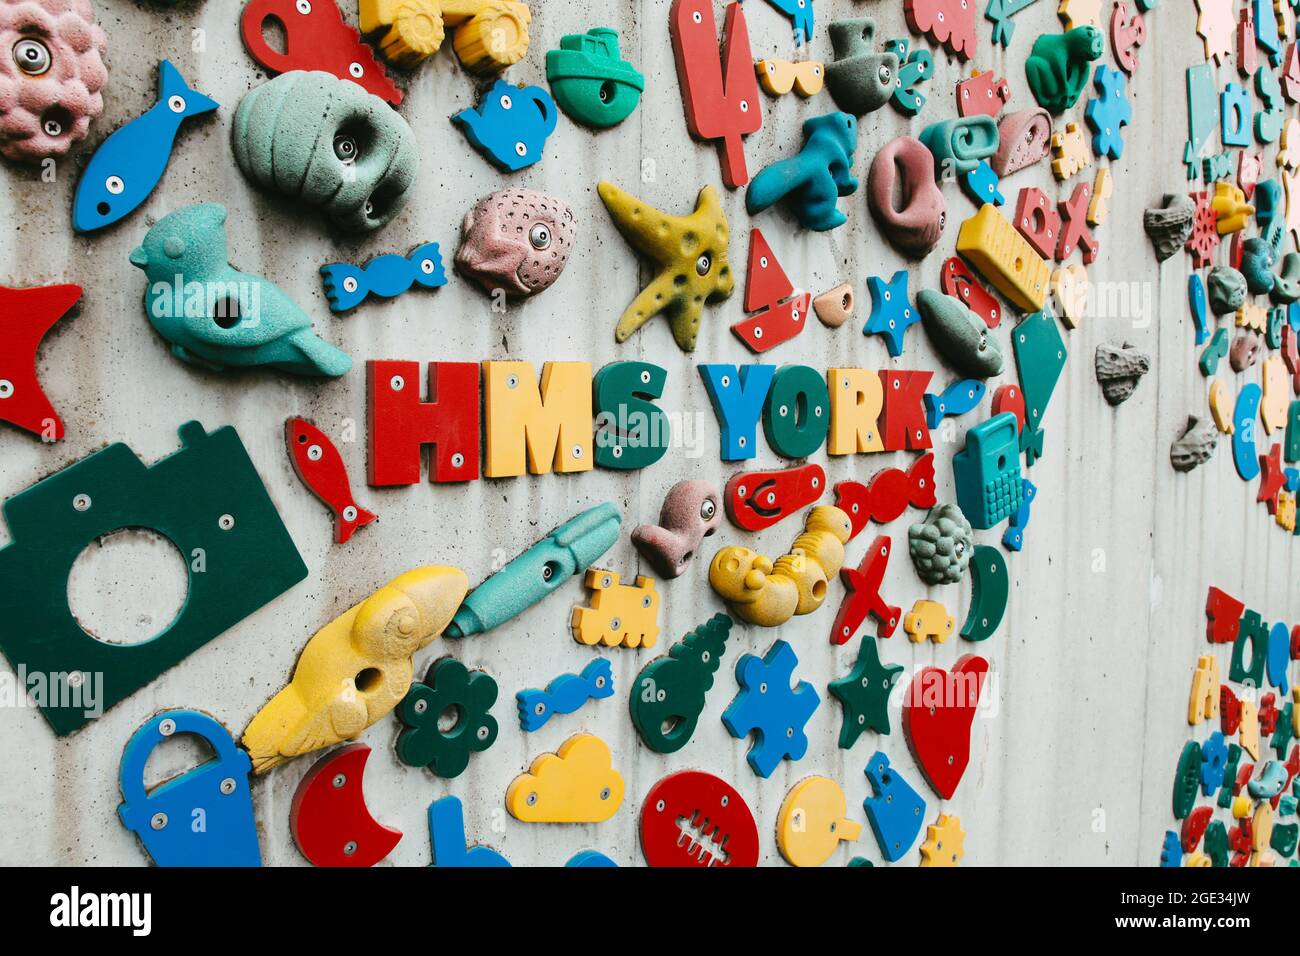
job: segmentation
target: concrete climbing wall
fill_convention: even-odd
[[[508,75],[515,82],[544,83],[544,55],[565,34],[607,24],[648,80],[641,106],[623,126],[596,135],[563,118],[542,162],[507,181],[567,198],[579,218],[578,249],[558,283],[538,300],[500,312],[468,281],[365,306],[346,319],[329,314],[316,267],[440,241],[449,260],[464,212],[506,180],[468,147],[447,117],[475,103],[478,85],[445,53],[411,75],[402,111],[418,137],[423,162],[412,200],[390,226],[360,241],[335,242],[315,218],[250,187],[232,161],[228,132],[237,101],[264,78],[239,43],[236,0],[185,1],[172,10],[124,0],[97,0],[110,45],[106,107],[86,145],[58,164],[52,183],[26,167],[5,166],[0,201],[0,281],[11,286],[74,281],[86,287],[81,313],[57,327],[40,352],[39,373],[69,426],[66,441],[46,446],[8,428],[0,436],[0,493],[8,495],[116,440],[151,462],[173,451],[182,421],[236,426],[311,571],[308,579],[73,736],[57,740],[33,707],[0,709],[2,863],[144,864],[147,855],[116,819],[120,751],[133,730],[161,708],[190,707],[211,712],[236,733],[288,677],[303,643],[322,625],[400,572],[424,563],[461,566],[474,584],[578,510],[609,499],[624,513],[622,539],[599,563],[625,576],[648,571],[626,537],[635,524],[656,519],[665,491],[686,476],[723,481],[739,467],[719,462],[717,426],[695,364],[754,360],[728,329],[741,316],[741,293],[706,313],[695,354],[680,353],[662,319],[616,346],[612,326],[649,274],[616,232],[594,189],[607,178],[668,212],[688,212],[702,184],[721,186],[716,151],[688,137],[668,32],[668,0],[535,3],[530,55]],[[954,798],[943,805],[920,777],[892,709],[895,733],[836,747],[841,711],[825,685],[851,668],[858,646],[827,643],[840,585],[820,612],[774,630],[737,625],[693,741],[676,755],[657,756],[641,744],[628,717],[627,694],[640,667],[722,606],[706,582],[713,549],[742,542],[774,556],[789,547],[798,518],[753,537],[725,523],[686,577],[660,584],[662,637],[654,651],[610,650],[617,694],[527,735],[517,729],[513,693],[582,667],[594,654],[568,634],[569,609],[586,598],[579,581],[490,635],[437,642],[417,657],[417,673],[448,652],[497,678],[499,741],[451,782],[396,762],[396,720],[385,717],[360,737],[373,747],[365,789],[376,818],[406,833],[388,863],[428,863],[427,804],[448,793],[465,800],[467,832],[519,864],[559,864],[584,847],[638,866],[637,818],[646,789],[671,770],[702,767],[734,783],[756,813],[765,863],[781,863],[773,836],[779,804],[793,783],[814,772],[839,781],[860,823],[866,758],[879,747],[928,800],[927,823],[941,810],[962,817],[968,864],[1152,865],[1159,858],[1194,662],[1204,648],[1204,591],[1216,583],[1272,619],[1298,619],[1296,547],[1235,474],[1227,445],[1189,476],[1173,472],[1167,451],[1190,413],[1208,413],[1186,303],[1187,257],[1157,265],[1141,226],[1141,212],[1165,191],[1183,189],[1184,68],[1202,59],[1192,3],[1167,0],[1147,17],[1149,38],[1131,89],[1135,113],[1094,267],[1094,311],[1065,339],[1071,356],[1046,417],[1046,455],[1030,472],[1039,490],[1023,552],[1008,557],[1014,584],[1003,628],[977,649],[992,664],[968,772]],[[680,445],[644,472],[537,476],[379,491],[365,488],[365,359],[421,360],[655,361],[669,372],[662,405],[679,424]],[[207,374],[175,361],[141,312],[144,277],[126,261],[151,221],[196,200],[226,203],[234,263],[273,279],[313,314],[318,332],[354,357],[355,369],[339,382],[308,382],[270,373]],[[808,233],[782,210],[755,217],[794,283],[817,293],[851,280],[861,300],[853,322],[835,331],[816,324],[764,360],[812,365],[935,369],[934,388],[958,378],[915,329],[900,360],[890,360],[880,339],[859,334],[869,302],[863,279],[907,266],[876,230],[861,190],[840,203],[850,222],[832,233]],[[183,129],[165,179],[140,212],[101,234],[74,236],[68,210],[79,167],[107,133],[152,104],[156,62],[165,56],[223,108]],[[764,653],[776,637],[791,642],[823,702],[808,724],[809,753],[760,780],[718,718],[736,690],[732,667],[743,652]],[[76,610],[106,637],[138,637],[162,630],[185,591],[181,559],[165,541],[133,532],[89,549],[70,584]],[[534,757],[582,729],[608,741],[628,789],[621,812],[602,825],[522,825],[504,812],[505,787]],[[967,67],[939,53],[925,111],[910,122],[888,107],[864,119],[853,171],[864,181],[871,158],[888,140],[954,114],[953,86],[973,65],[1008,77],[1016,109],[1032,104],[1022,66],[1034,37],[1059,25],[1050,0],[1020,13],[1010,47],[994,48],[981,18],[979,55]],[[330,518],[295,477],[283,446],[283,420],[302,414],[338,438],[360,501],[382,517],[345,546],[333,545]],[[266,864],[303,865],[288,830],[290,800],[311,756],[257,779],[253,795]],[[834,108],[828,94],[763,100],[764,125],[745,145],[751,171],[796,151],[804,118]],[[970,601],[970,585],[925,588],[905,555],[910,511],[882,530],[895,538],[884,593],[906,609],[919,597],[943,601],[960,622]],[[1100,342],[1129,342],[1153,355],[1153,369],[1124,406],[1106,405],[1094,376],[1092,354]],[[877,38],[909,37],[900,2],[817,0],[812,56],[831,59],[825,23],[864,12],[877,18]],[[787,20],[760,0],[745,4],[754,57],[798,58]],[[937,287],[939,266],[974,206],[948,182],[949,225],[939,248],[911,271],[912,288]],[[911,645],[901,631],[880,645],[883,660],[907,667],[951,666],[968,645]],[[950,459],[983,409],[934,431],[940,500],[953,500]],[[907,463],[904,453],[829,459],[817,452],[832,482]],[[722,192],[732,228],[731,263],[742,280],[750,224],[742,191]],[[196,759],[180,742],[159,750],[148,775],[157,782]],[[1005,183],[1009,204],[1026,184],[1063,197],[1045,162]],[[858,844],[841,846],[831,862],[882,858],[867,828]],[[762,440],[754,468],[783,465]],[[999,334],[1013,382],[1007,323]],[[849,546],[856,566],[871,534]],[[976,534],[995,547],[1001,529]],[[1258,366],[1229,387],[1258,380]],[[1065,119],[1083,120],[1084,99]]]

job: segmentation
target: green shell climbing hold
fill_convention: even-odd
[[[889,734],[891,730],[887,709],[889,695],[904,669],[903,665],[884,665],[880,662],[875,637],[866,634],[861,641],[857,660],[854,667],[846,677],[829,682],[830,693],[842,702],[843,718],[839,738],[839,748],[850,749],[864,730],[872,730],[881,734]]]
[[[547,78],[555,101],[565,113],[577,121],[599,129],[612,127],[624,121],[638,106],[645,84],[643,75],[621,58],[618,33],[611,28],[597,27],[584,34],[565,35],[561,40],[560,48],[548,51],[546,57]]]
[[[646,745],[655,752],[665,754],[679,751],[692,736],[704,706],[706,692],[710,689],[724,653],[732,622],[726,614],[718,614],[670,647],[668,655],[652,661],[638,674],[629,698],[629,704],[632,720]]]
[[[1081,26],[1062,34],[1043,34],[1035,42],[1026,63],[1026,75],[1031,90],[1039,104],[1053,114],[1060,114],[1074,106],[1088,81],[1091,62],[1101,57],[1104,51],[1104,41],[1101,32],[1093,26]]]
[[[470,671],[458,660],[445,656],[430,667],[423,683],[415,681],[395,712],[405,728],[397,735],[396,750],[398,758],[408,766],[425,766],[437,776],[453,779],[467,768],[471,754],[485,751],[495,742],[498,732],[498,722],[488,713],[497,700],[498,688],[494,679],[482,671]],[[439,719],[450,710],[458,716],[455,722],[447,731],[439,727]]]

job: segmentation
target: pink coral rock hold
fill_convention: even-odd
[[[632,533],[632,542],[664,579],[672,579],[681,575],[697,552],[704,538],[713,535],[721,521],[720,494],[710,481],[696,479],[679,482],[669,490],[661,510],[660,525],[640,525]]]
[[[867,198],[871,213],[894,247],[915,258],[924,258],[941,238],[946,221],[946,203],[936,180],[933,154],[925,145],[912,137],[902,136],[885,145],[877,154],[870,167]]]
[[[101,91],[108,77],[104,59],[107,48],[107,36],[97,24],[90,0],[5,0],[0,3],[0,153],[12,160],[33,162],[65,155],[72,146],[86,137],[90,124],[103,110]]]
[[[481,284],[489,293],[501,288],[509,296],[523,298],[542,292],[555,282],[564,268],[577,236],[576,217],[566,202],[542,193],[522,188],[505,188],[483,199],[467,214],[462,224],[461,242],[454,259],[457,270]]]

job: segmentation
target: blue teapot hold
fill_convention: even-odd
[[[156,864],[162,866],[255,867],[261,865],[249,780],[252,764],[247,753],[237,747],[228,731],[212,717],[192,710],[175,710],[160,713],[136,731],[125,747],[120,768],[120,787],[125,801],[117,809],[124,826],[135,832]],[[177,733],[192,734],[206,740],[216,757],[146,792],[143,781],[146,764],[155,747]]]
[[[494,164],[507,171],[518,171],[539,162],[547,139],[556,127],[558,118],[557,107],[550,94],[539,86],[515,87],[503,80],[497,80],[477,110],[467,109],[454,115],[451,120],[460,127],[473,146]]]

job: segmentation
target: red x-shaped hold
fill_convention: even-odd
[[[1269,513],[1275,515],[1277,511],[1279,493],[1285,486],[1286,479],[1281,458],[1282,447],[1280,443],[1274,443],[1266,455],[1259,455],[1261,470],[1259,490],[1257,496],[1257,502],[1266,502]]]
[[[891,549],[891,537],[881,534],[874,541],[857,569],[843,568],[840,573],[847,592],[837,615],[831,634],[831,643],[842,645],[850,639],[870,614],[878,620],[877,636],[881,639],[892,635],[901,619],[901,608],[889,606],[880,592]]]
[[[52,441],[64,437],[63,423],[38,382],[35,366],[36,352],[42,340],[51,327],[63,317],[82,296],[81,286],[67,284],[19,289],[0,286],[0,419]]]
[[[1058,202],[1058,209],[1063,220],[1056,252],[1056,261],[1063,262],[1071,255],[1077,246],[1082,246],[1082,258],[1084,263],[1093,263],[1099,254],[1099,244],[1093,236],[1087,222],[1087,214],[1091,199],[1091,184],[1087,182],[1079,182],[1069,199]]]

